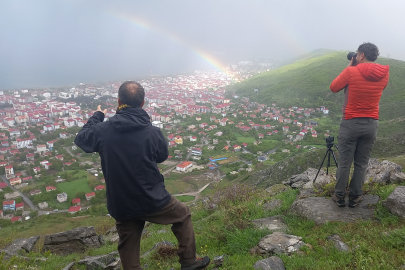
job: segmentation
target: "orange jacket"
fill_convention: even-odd
[[[383,91],[388,84],[389,76],[389,66],[386,66],[374,63],[361,63],[356,66],[352,66],[345,68],[338,77],[334,79],[330,86],[331,91],[336,93],[345,88],[345,101],[342,109],[343,115],[342,119],[350,119],[360,117],[369,117],[375,119],[379,119],[379,102]]]

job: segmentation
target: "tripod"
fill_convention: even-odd
[[[334,161],[336,165],[337,168],[338,166],[338,162],[337,162],[335,154],[332,148],[334,145],[337,150],[338,148],[334,143],[330,142],[327,141],[327,150],[325,155],[321,163],[317,173],[313,181],[314,184],[315,182],[317,177],[322,167],[326,157],[328,156],[327,166],[327,170],[326,174],[328,175],[328,170],[331,165],[330,161],[331,157],[331,153],[332,154]]]

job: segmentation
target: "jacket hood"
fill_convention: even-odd
[[[146,111],[141,108],[125,108],[116,113],[117,114],[109,119],[109,120],[114,127],[119,131],[123,132],[130,131],[139,130],[151,125],[150,118]]]
[[[387,64],[387,66],[375,63],[362,63],[357,65],[358,70],[359,70],[363,77],[369,81],[371,81],[376,82],[381,80],[386,77],[389,71],[389,67]]]

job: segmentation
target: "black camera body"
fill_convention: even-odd
[[[333,144],[334,140],[334,137],[333,136],[329,136],[325,139],[327,146],[327,147],[331,147],[335,144]]]
[[[356,59],[357,53],[355,52],[349,52],[347,56],[347,58],[350,62],[353,58],[353,66],[357,65]]]

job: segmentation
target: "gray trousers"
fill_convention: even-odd
[[[355,197],[362,195],[362,189],[366,175],[366,171],[374,143],[376,139],[378,127],[378,120],[370,118],[354,118],[347,120],[342,120],[340,127],[338,138],[338,145],[339,161],[336,175],[337,181],[335,188],[335,194],[339,197],[346,197],[346,190],[349,180],[350,169],[354,160],[354,170],[349,187],[349,196]]]

